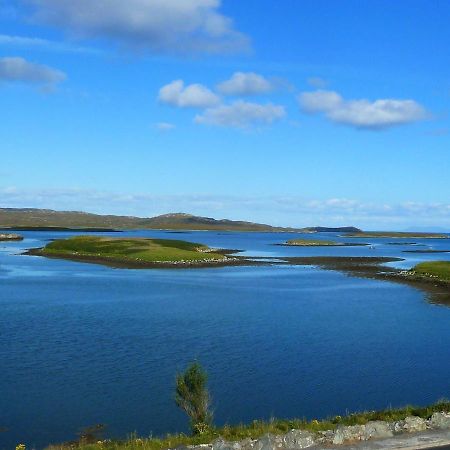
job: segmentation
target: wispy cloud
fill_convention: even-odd
[[[59,83],[63,81],[67,78],[65,73],[61,71],[48,66],[30,62],[20,57],[5,57],[0,59],[0,81],[7,82],[19,82],[38,85],[44,89],[52,89]]]
[[[155,123],[154,126],[157,130],[163,132],[167,132],[172,130],[176,128],[175,124],[166,122],[157,122],[159,123]]]
[[[65,30],[71,35],[81,39],[86,38],[105,39],[115,42],[121,46],[154,53],[214,53],[218,54],[242,52],[250,48],[249,38],[235,29],[232,19],[220,13],[221,0],[191,0],[187,1],[169,0],[76,0],[22,0],[33,8],[32,17],[36,22],[54,26]]]
[[[350,126],[361,129],[381,130],[395,126],[419,121],[424,119],[428,116],[425,108],[415,101],[410,99],[406,100],[394,99],[382,99],[371,101],[366,99],[352,100],[346,100],[339,93],[332,91],[318,90],[311,92],[303,92],[298,98],[300,106],[304,112],[312,114],[320,113],[324,114],[326,118],[333,122]]]
[[[100,50],[92,48],[73,45],[69,43],[53,41],[35,37],[30,37],[11,35],[0,34],[0,46],[10,48],[16,48],[34,50],[41,50],[53,52],[88,54],[102,54]]]
[[[206,109],[203,113],[196,116],[194,121],[199,124],[213,125],[245,129],[256,125],[268,125],[284,117],[286,114],[285,107],[269,103],[263,104],[246,102],[239,100],[229,104],[222,104],[218,106]]]
[[[311,86],[315,88],[322,89],[326,87],[328,83],[325,79],[318,77],[311,77],[307,79],[307,83]]]

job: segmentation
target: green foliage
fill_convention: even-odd
[[[300,239],[287,240],[286,245],[299,246],[339,246],[344,244],[333,241],[324,240]]]
[[[446,281],[450,281],[450,261],[435,261],[431,262],[427,262],[421,263],[415,266],[413,270],[422,275],[424,275],[438,278],[438,279]]]
[[[194,435],[203,435],[209,431],[212,420],[212,414],[210,410],[210,396],[207,387],[207,375],[199,363],[195,362],[188,367],[184,373],[181,373],[176,376],[175,402],[188,416],[191,422],[191,428]]]
[[[115,263],[145,263],[192,261],[200,262],[213,259],[218,261],[225,259],[223,255],[210,251],[205,245],[177,240],[136,238],[120,238],[89,236],[78,236],[72,238],[57,240],[48,244],[40,253],[42,255],[82,259],[82,258]]]

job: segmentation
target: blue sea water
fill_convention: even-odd
[[[299,417],[318,418],[354,411],[412,404],[427,404],[450,394],[450,307],[429,302],[426,293],[411,287],[389,282],[357,278],[313,267],[284,265],[195,269],[125,270],[90,264],[21,255],[24,249],[43,246],[48,240],[72,235],[76,233],[26,232],[24,242],[0,244],[0,426],[8,429],[0,434],[0,449],[10,449],[20,442],[41,449],[50,443],[74,439],[81,428],[98,423],[106,424],[108,437],[124,437],[134,431],[143,436],[188,430],[187,420],[174,404],[173,395],[175,374],[196,358],[208,370],[216,424],[247,422],[256,419]],[[242,249],[247,256],[398,256],[406,259],[395,265],[408,268],[422,260],[450,260],[450,253],[422,254],[401,252],[406,249],[450,249],[450,240],[414,240],[418,246],[387,245],[396,239],[372,239],[370,247],[341,247],[319,248],[283,247],[272,245],[297,236],[278,233],[238,233],[194,232],[180,234],[158,231],[135,231],[119,234],[191,240],[215,247]]]

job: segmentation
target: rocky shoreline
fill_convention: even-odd
[[[0,233],[0,241],[21,241],[23,240],[23,236],[16,234],[4,233]]]
[[[274,435],[268,434],[256,440],[248,438],[240,441],[229,442],[220,438],[210,444],[192,445],[186,447],[193,450],[298,450],[307,448],[318,449],[326,449],[338,445],[357,444],[365,441],[386,439],[404,435],[429,431],[443,431],[450,430],[450,413],[436,412],[428,419],[423,419],[417,416],[409,416],[402,420],[393,422],[379,421],[371,421],[364,425],[339,426],[334,430],[330,430],[314,432],[304,430],[294,429],[283,435]]]
[[[289,257],[284,259],[288,264],[299,265],[319,266],[321,269],[338,271],[353,276],[405,284],[422,290],[429,294],[429,300],[435,303],[450,305],[450,282],[438,278],[432,275],[419,274],[413,270],[403,270],[396,268],[383,265],[387,263],[403,261],[403,258],[389,257]]]
[[[40,256],[55,259],[64,259],[77,262],[84,262],[103,265],[115,268],[130,269],[158,269],[162,268],[169,269],[197,268],[220,267],[248,265],[260,265],[261,263],[254,261],[254,262],[238,257],[232,257],[224,255],[224,259],[214,259],[216,258],[197,260],[163,261],[158,261],[150,262],[138,259],[123,261],[116,260],[112,257],[91,255],[86,255],[73,253],[69,255],[65,253],[57,254],[59,253],[44,253],[42,248],[34,248],[23,253],[24,255],[35,256]]]

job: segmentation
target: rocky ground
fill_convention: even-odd
[[[0,241],[18,241],[23,240],[23,237],[17,234],[10,234],[0,233]]]
[[[211,444],[207,444],[188,447],[193,450],[297,450],[309,448],[313,450],[332,449],[351,450],[401,449],[406,450],[432,448],[441,446],[450,445],[450,413],[435,413],[427,420],[414,416],[407,417],[403,420],[395,422],[374,421],[363,425],[343,426],[333,430],[314,433],[302,430],[292,430],[283,435],[268,435],[256,440],[247,439],[239,442],[229,442],[219,439]]]

